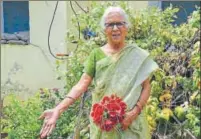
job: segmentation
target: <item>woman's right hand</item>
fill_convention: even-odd
[[[39,118],[40,119],[44,119],[43,127],[42,128],[40,132],[40,138],[46,138],[44,137],[49,136],[55,127],[56,126],[56,122],[59,117],[60,113],[59,114],[59,110],[55,109],[51,109],[44,111]]]

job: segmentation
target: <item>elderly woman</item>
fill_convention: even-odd
[[[135,45],[130,45],[126,44],[125,39],[129,28],[129,24],[128,17],[124,10],[119,7],[110,7],[105,10],[104,16],[103,14],[101,24],[107,37],[107,44],[99,48],[94,49],[89,56],[85,63],[84,72],[79,81],[72,89],[69,93],[67,97],[58,105],[53,109],[47,110],[39,117],[45,120],[40,134],[42,139],[43,138],[49,135],[55,127],[56,121],[63,112],[77,99],[85,92],[87,91],[89,85],[94,81],[95,88],[92,94],[92,104],[100,102],[103,97],[115,93],[119,97],[125,102],[127,106],[127,110],[121,123],[121,129],[120,131],[115,128],[109,131],[102,131],[96,124],[95,125],[90,115],[90,138],[93,139],[149,139],[151,138],[149,130],[144,107],[150,95],[150,86],[149,77],[152,72],[158,68],[157,64],[153,61],[148,52],[140,48]]]

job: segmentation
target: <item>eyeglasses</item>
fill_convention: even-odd
[[[111,29],[113,29],[116,24],[117,28],[119,28],[119,29],[123,27],[126,23],[127,22],[114,22],[112,23],[105,23],[105,27]]]

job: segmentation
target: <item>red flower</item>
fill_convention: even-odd
[[[114,128],[115,125],[122,122],[122,120],[123,120],[126,108],[126,104],[122,101],[122,99],[113,94],[114,95],[109,96],[105,96],[100,102],[101,103],[95,103],[92,107],[91,117],[93,118],[94,123],[98,125],[102,130],[109,131]]]

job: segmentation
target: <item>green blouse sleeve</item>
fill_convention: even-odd
[[[94,77],[95,73],[95,51],[93,50],[88,57],[84,63],[84,67],[83,72],[88,74],[89,76]]]

